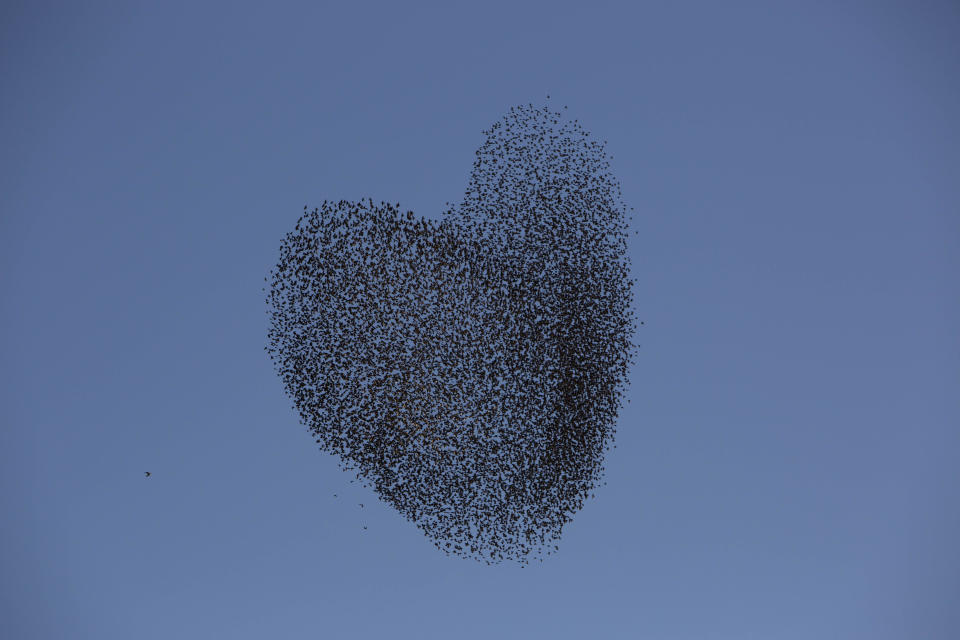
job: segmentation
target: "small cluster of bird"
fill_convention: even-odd
[[[361,509],[364,508],[364,504],[360,503],[358,503],[358,504]],[[365,525],[361,528],[363,528],[363,530],[367,530],[369,528]],[[339,496],[337,494],[333,494],[333,497],[336,498]]]
[[[267,350],[297,411],[321,448],[338,456],[342,466],[421,529],[442,552],[492,562],[513,559],[522,562],[557,551],[562,530],[602,479],[604,453],[611,445],[633,351],[634,322],[627,242],[626,210],[602,144],[593,141],[577,122],[564,121],[562,114],[529,106],[515,108],[485,133],[463,201],[434,223],[390,203],[338,201],[307,210],[283,242],[266,294],[271,319]]]

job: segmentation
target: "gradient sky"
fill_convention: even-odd
[[[797,2],[395,3],[4,2],[0,14],[0,349],[0,637],[13,639],[352,638],[950,639],[960,637],[960,259],[960,9],[955,2],[801,2]],[[640,350],[604,486],[567,527],[559,554],[526,569],[445,557],[416,529],[344,475],[299,422],[264,351],[268,321],[262,282],[305,204],[373,197],[432,218],[462,196],[482,132],[516,103],[544,104],[547,96],[607,144],[628,205],[636,208],[631,250],[636,274]]]

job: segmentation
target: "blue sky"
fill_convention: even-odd
[[[644,638],[667,639],[954,638],[960,636],[960,353],[957,243],[960,235],[960,10],[951,2],[338,3],[5,3],[0,12],[0,323],[0,506],[0,636],[7,638]],[[305,204],[372,197],[433,218],[462,197],[482,132],[515,104],[546,104],[546,95],[607,144],[628,205],[636,208],[632,241],[640,347],[604,486],[567,527],[559,554],[527,569],[444,557],[415,528],[346,477],[299,423],[265,354],[267,321],[262,282]]]

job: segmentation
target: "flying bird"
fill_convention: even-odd
[[[147,471],[145,473],[145,477],[149,478],[152,475],[151,472]]]

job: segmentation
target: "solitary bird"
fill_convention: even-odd
[[[145,473],[145,477],[149,478],[151,476],[151,472],[147,471]]]

